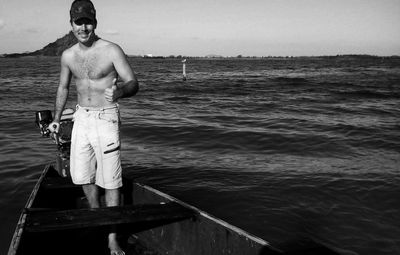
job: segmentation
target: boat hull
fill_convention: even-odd
[[[270,246],[269,243],[240,229],[209,214],[166,194],[147,186],[135,183],[133,193],[133,200],[135,204],[162,203],[175,202],[185,207],[196,211],[198,215],[193,219],[187,219],[147,230],[135,234],[139,240],[144,240],[149,246],[154,248],[161,254],[177,254],[207,255],[228,254],[234,255],[253,254],[280,254],[277,249]]]
[[[282,254],[279,250],[273,247],[267,242],[217,218],[162,192],[145,185],[124,179],[124,184],[122,191],[124,206],[111,208],[88,209],[87,202],[80,187],[72,184],[69,178],[61,177],[55,167],[47,165],[32,192],[18,222],[8,254],[12,255],[27,254],[110,254],[106,246],[107,234],[111,228],[117,228],[120,241],[127,254],[175,254],[194,255],[235,254],[239,255]]]

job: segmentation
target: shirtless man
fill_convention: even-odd
[[[50,130],[53,134],[58,132],[61,115],[67,100],[71,78],[74,77],[77,91],[77,109],[74,115],[74,125],[71,142],[70,169],[72,179],[75,184],[82,185],[85,194],[91,207],[96,208],[100,207],[99,194],[99,187],[104,188],[106,206],[115,206],[120,205],[120,193],[119,189],[122,185],[121,172],[119,129],[120,124],[118,103],[116,103],[119,98],[131,97],[138,92],[138,82],[130,66],[122,49],[114,43],[98,38],[95,34],[95,29],[97,24],[95,8],[90,0],[76,0],[72,3],[70,12],[72,31],[79,42],[63,52],[61,59],[61,67],[60,80],[56,98],[54,120],[50,125]],[[118,243],[115,232],[108,235],[108,245],[112,255],[124,254]],[[117,85],[117,76],[124,82]]]

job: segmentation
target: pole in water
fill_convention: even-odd
[[[183,81],[186,81],[186,59],[184,59],[183,61],[182,59],[183,67]]]

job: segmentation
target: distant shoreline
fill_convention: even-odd
[[[166,56],[152,56],[152,57],[137,55],[126,55],[130,58],[155,59],[298,59],[302,58],[331,59],[339,58],[342,59],[371,59],[371,58],[375,59],[379,58],[384,59],[389,58],[393,59],[394,58],[400,58],[400,55],[384,56],[373,55],[363,54],[346,54],[344,55],[332,55],[310,56],[241,56],[243,55],[235,56],[228,56],[230,57],[222,56],[182,56],[180,55],[176,56],[172,55]],[[59,58],[59,55],[35,55],[31,53],[12,53],[10,54],[0,54],[0,58],[52,58],[54,57]]]
[[[312,56],[270,56],[272,55],[264,56],[246,56],[242,54],[239,54],[235,56],[224,56],[217,54],[210,54],[203,56],[186,56],[181,54],[179,55],[157,56],[152,54],[140,55],[127,54],[128,57],[133,58],[160,59],[181,59],[185,58],[190,59],[271,59],[314,58],[358,58],[356,59],[365,58],[400,58],[399,55],[386,56],[382,56],[366,54],[345,54]],[[71,30],[69,33],[42,48],[42,49],[31,52],[3,54],[0,54],[0,58],[10,58],[33,57],[57,57],[61,56],[62,52],[78,42]]]

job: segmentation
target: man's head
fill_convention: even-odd
[[[90,46],[97,38],[95,34],[95,29],[97,24],[96,17],[96,11],[93,4],[90,0],[76,0],[71,4],[70,15],[70,20],[72,28],[72,31],[77,39],[79,43],[80,43],[86,46]]]
[[[90,20],[96,28],[97,23],[96,16],[96,11],[93,4],[90,0],[76,0],[72,3],[70,11],[70,21],[72,25],[73,21],[75,24],[77,20],[83,19]]]

